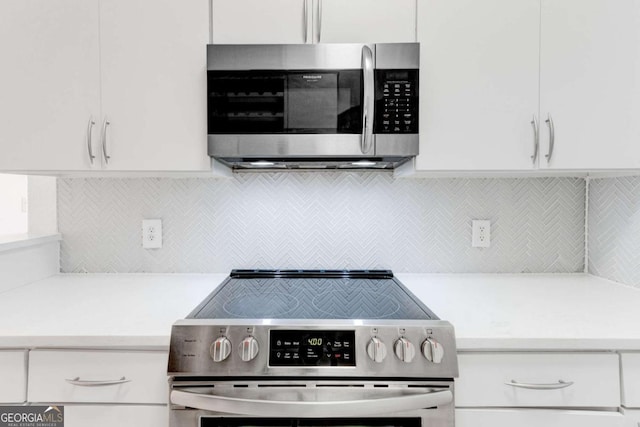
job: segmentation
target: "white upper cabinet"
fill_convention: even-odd
[[[538,113],[539,16],[540,12],[539,0],[420,0],[418,4],[418,40],[421,44],[420,85],[420,154],[416,160],[416,170],[529,170],[534,168],[535,134],[531,122]]]
[[[416,42],[416,0],[314,0],[313,8],[314,18],[313,22],[314,38],[315,42],[330,43],[367,43],[390,42]]]
[[[543,155],[540,166],[557,169],[595,169],[640,168],[640,2],[636,0],[542,0],[541,27],[541,79],[540,110],[543,121],[541,128]],[[555,128],[555,138],[551,159],[548,163],[544,155],[549,154],[550,144],[549,129],[545,121],[550,116]]]
[[[312,0],[212,0],[212,42],[216,44],[288,44],[311,43],[311,6]]]
[[[218,44],[288,44],[311,43],[364,43],[387,42],[414,42],[416,38],[416,0],[222,0],[212,0],[212,42]]]
[[[92,0],[1,0],[0,5],[0,51],[2,55],[2,67],[0,83],[0,171],[42,170],[91,170],[87,140],[91,116],[97,122],[99,113],[99,21],[98,1]],[[101,167],[97,158],[92,167]]]
[[[206,45],[209,37],[208,0],[8,0],[0,1],[0,47],[4,63],[0,85],[0,171],[80,171],[103,170],[145,171],[198,171],[211,169],[206,149]]]
[[[211,168],[206,145],[206,46],[209,37],[208,0],[100,0],[101,71],[102,81],[102,115],[99,124],[101,145],[104,137],[105,150],[110,159],[103,159],[105,170],[139,171],[152,170],[158,171],[205,170]]]

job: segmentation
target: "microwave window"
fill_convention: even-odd
[[[303,73],[288,75],[287,94],[287,114],[286,127],[292,131],[324,129],[328,130],[337,129],[338,119],[338,89],[337,85],[338,79],[336,73]]]
[[[208,73],[208,134],[292,133],[360,133],[362,126],[362,91],[363,82],[361,70],[263,71],[210,71]]]

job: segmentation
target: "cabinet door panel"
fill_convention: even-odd
[[[314,38],[320,33],[320,41],[324,43],[365,43],[388,42],[416,42],[416,0],[315,0],[320,2],[320,8],[314,8]],[[318,11],[320,13],[318,21]]]
[[[165,171],[181,171],[206,170],[210,168],[206,145],[206,46],[208,38],[208,0],[101,0],[100,12],[102,89],[102,114],[110,123],[107,129],[107,152],[111,158],[105,169],[140,171],[150,170]]]
[[[421,44],[420,92],[420,154],[416,161],[416,169],[421,170],[526,170],[533,168],[534,136],[531,120],[538,113],[539,43],[539,0],[420,0],[418,7],[418,40]]]
[[[620,403],[619,359],[616,353],[592,353],[586,354],[572,353],[466,353],[459,355],[460,376],[456,383],[456,404],[468,407],[619,407]],[[560,380],[573,383],[565,388],[540,390],[517,387],[507,384],[512,382],[538,384],[554,384]]]
[[[541,161],[541,166],[559,169],[569,169],[636,168],[640,167],[640,79],[640,2],[633,0],[542,0],[541,45],[541,114],[544,120],[550,113],[555,126],[555,143],[551,162]],[[544,154],[548,153],[549,139],[548,130],[544,128],[542,145]]]
[[[456,409],[456,427],[542,427],[623,427],[623,417],[620,413],[612,412],[555,410],[536,409]]]
[[[622,390],[622,404],[628,408],[640,408],[640,353],[623,353],[621,356]]]
[[[92,405],[64,405],[65,417],[65,427],[111,427],[115,426],[124,427],[155,427],[168,425],[168,408],[165,406],[142,406]]]
[[[2,55],[2,69],[0,81],[0,165],[1,171],[24,170],[91,170],[86,139],[89,120],[92,115],[97,119],[99,112],[99,63],[98,0],[2,0],[0,4],[0,51]],[[98,157],[94,167],[100,166]]]
[[[624,416],[624,427],[640,427],[640,410],[629,410],[625,408],[622,411],[622,412]]]
[[[27,380],[26,365],[26,351],[0,351],[0,403],[18,403],[26,401],[26,384]]]
[[[85,402],[166,404],[168,397],[166,385],[166,372],[167,354],[163,352],[105,351],[43,350],[31,350],[29,360],[28,397],[29,402]],[[116,381],[115,384],[96,386],[87,385],[86,381]],[[73,383],[73,379],[84,383]],[[125,382],[117,383],[122,377]]]
[[[310,43],[311,27],[311,0],[217,0],[212,0],[212,27],[213,43],[220,44],[290,44],[305,43],[305,39]],[[305,9],[305,1],[307,2],[309,9]],[[305,38],[305,28],[307,32]]]

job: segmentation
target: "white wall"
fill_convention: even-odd
[[[0,235],[5,235],[25,233],[28,231],[28,217],[27,213],[28,195],[27,191],[28,185],[28,176],[0,174]]]
[[[28,229],[30,234],[54,234],[58,232],[57,219],[57,180],[55,177],[41,176],[28,176]]]

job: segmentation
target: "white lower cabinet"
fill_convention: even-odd
[[[623,427],[640,427],[640,409],[629,409],[623,408],[622,412],[624,416],[624,422]]]
[[[543,407],[586,408],[616,408],[620,406],[619,354],[614,353],[471,353],[459,355],[459,377],[456,383],[456,404],[460,407]]]
[[[28,401],[31,404],[64,406],[65,427],[113,427],[155,427],[168,425],[168,390],[166,372],[168,353],[161,351],[85,350],[60,349],[62,350],[32,350],[29,354]]]
[[[27,381],[26,362],[26,351],[17,350],[15,351],[0,351],[0,403],[20,403],[25,402],[26,396],[26,385]]]
[[[621,356],[622,388],[622,404],[627,408],[640,408],[640,353],[622,353]]]
[[[480,352],[459,354],[459,377],[456,381],[456,427],[574,427],[624,427],[625,417],[621,412],[619,354],[610,352],[586,352],[582,353],[558,352]]]
[[[455,423],[456,427],[571,427],[624,427],[624,416],[618,412],[561,410],[549,409],[456,409],[456,418]]]
[[[166,352],[106,351],[32,350],[29,357],[29,381],[28,398],[29,402],[63,402],[155,404],[166,404],[168,400],[166,369],[168,356]]]
[[[168,426],[168,407],[160,405],[156,406],[136,405],[64,405],[65,421],[65,427],[111,427],[115,426],[122,427],[149,427]]]

